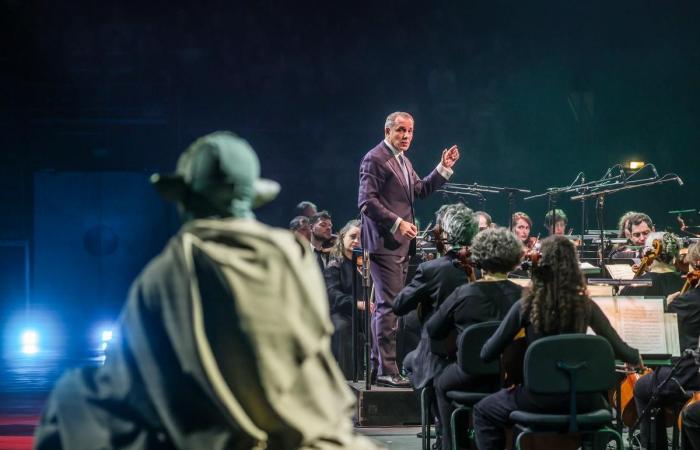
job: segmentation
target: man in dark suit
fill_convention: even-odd
[[[404,285],[410,255],[415,253],[415,239],[417,232],[413,203],[415,197],[424,198],[443,185],[452,174],[452,168],[459,158],[459,151],[456,145],[442,151],[441,163],[423,180],[415,173],[410,162],[404,155],[410,146],[413,135],[414,121],[411,115],[405,112],[395,112],[386,117],[384,140],[366,154],[361,162],[359,186],[358,206],[363,214],[362,233],[363,247],[370,252],[370,268],[375,287],[377,308],[373,316],[372,329],[376,344],[375,356],[378,360],[377,375],[377,384],[395,387],[409,387],[409,382],[400,376],[396,358],[396,342],[397,318],[392,310],[393,300]]]

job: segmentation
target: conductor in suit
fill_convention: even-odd
[[[452,168],[459,158],[459,151],[456,145],[444,150],[439,164],[429,175],[421,179],[414,171],[411,163],[405,155],[412,141],[414,126],[413,116],[406,112],[393,112],[386,119],[384,129],[384,140],[366,154],[360,163],[358,205],[363,216],[361,233],[363,246],[370,254],[370,271],[375,286],[376,308],[371,325],[376,345],[374,357],[378,360],[377,375],[377,384],[392,387],[407,387],[411,384],[400,375],[396,359],[396,342],[397,318],[392,309],[394,298],[404,286],[410,256],[415,254],[415,239],[417,232],[413,202],[416,197],[425,198],[445,183],[453,174]]]

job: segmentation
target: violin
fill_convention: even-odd
[[[686,280],[680,292],[680,296],[684,294],[691,288],[696,288],[700,279],[700,269],[695,269],[690,271],[684,276]]]
[[[644,274],[649,267],[656,258],[660,255],[662,242],[658,239],[655,239],[652,244],[652,248],[647,251],[643,257],[638,267],[634,268],[635,272],[634,277],[636,278]]]
[[[444,238],[444,234],[442,229],[440,225],[436,224],[433,229],[433,236],[435,244],[437,250],[440,255],[444,255],[446,252],[446,239]]]
[[[471,259],[471,252],[468,246],[464,246],[466,247],[461,248],[457,254],[457,258],[456,263],[461,269],[465,271],[470,282],[475,282],[476,280],[475,263]]]

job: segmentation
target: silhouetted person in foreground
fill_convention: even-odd
[[[179,159],[176,174],[151,178],[160,193],[177,203],[185,224],[134,282],[103,366],[71,370],[55,386],[36,432],[36,449],[266,449],[376,449],[375,444],[353,432],[351,418],[354,401],[329,350],[332,329],[323,279],[308,243],[286,230],[268,227],[254,220],[252,208],[274,198],[279,188],[274,182],[259,179],[259,159],[247,142],[226,131],[204,136],[191,145]]]

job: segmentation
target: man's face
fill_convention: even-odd
[[[646,222],[642,222],[637,225],[632,224],[630,232],[629,238],[633,245],[640,246],[644,246],[647,236],[653,231]]]
[[[479,223],[479,231],[485,230],[485,229],[489,228],[489,226],[487,220],[483,215],[479,215],[478,217]]]
[[[525,220],[521,219],[517,219],[513,230],[515,234],[519,240],[524,241],[529,237],[530,231],[530,225]]]
[[[332,224],[331,220],[327,219],[322,219],[315,223],[312,228],[312,232],[314,237],[319,240],[325,241],[331,238],[332,230]]]
[[[554,230],[554,234],[558,235],[562,235],[565,234],[565,231],[567,223],[563,221],[560,220],[555,222]]]
[[[385,128],[385,137],[390,144],[398,151],[406,151],[410,146],[413,135],[413,121],[406,117],[400,116],[396,118],[394,125],[390,128]]]

